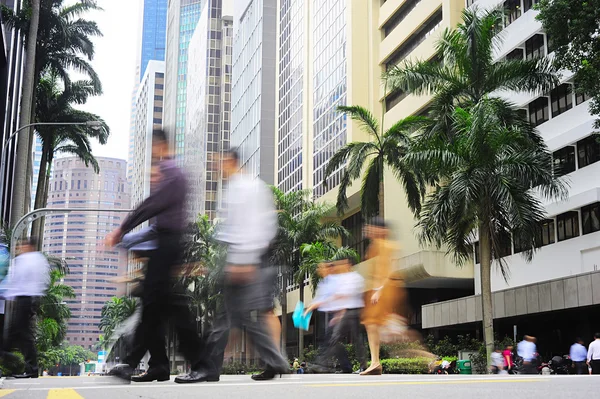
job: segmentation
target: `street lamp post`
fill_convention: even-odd
[[[31,127],[38,126],[71,126],[75,125],[91,127],[93,129],[99,129],[103,127],[103,123],[101,121],[93,120],[94,121],[78,122],[41,122],[28,124],[16,130],[2,143],[2,148],[0,170],[0,203],[3,201],[4,197],[5,175],[7,152],[11,141],[22,131]]]

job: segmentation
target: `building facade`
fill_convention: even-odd
[[[237,3],[234,10],[233,69],[231,129],[231,145],[239,151],[241,167],[249,174],[270,184],[275,184],[275,130],[276,120],[275,116],[277,51],[277,0],[245,0]]]
[[[164,119],[163,125],[170,136],[171,144],[174,150],[178,164],[183,166],[185,151],[186,115],[187,93],[188,49],[190,41],[198,22],[204,1],[198,0],[169,0],[168,9],[166,59],[166,70],[165,74],[166,80]]]
[[[111,158],[97,157],[99,168],[98,174],[76,157],[54,159],[50,181],[48,204],[48,208],[84,208],[107,209],[101,212],[76,212],[49,215],[45,218],[43,251],[50,256],[66,259],[70,270],[69,274],[62,281],[74,289],[76,298],[66,300],[73,316],[68,321],[67,341],[90,350],[94,349],[101,333],[99,327],[102,306],[114,296],[125,295],[126,285],[108,281],[114,277],[125,274],[127,267],[127,257],[125,253],[115,249],[106,250],[101,243],[107,234],[121,225],[127,213],[111,212],[120,209],[126,210],[130,208],[130,196],[126,176],[127,165],[125,160]]]
[[[496,267],[492,271],[492,287],[495,325],[497,336],[512,335],[515,327],[519,335],[528,334],[537,336],[539,352],[543,354],[565,352],[576,336],[581,336],[587,343],[600,327],[600,270],[600,183],[597,177],[600,172],[600,145],[593,135],[594,117],[588,113],[588,96],[574,93],[573,72],[563,71],[558,86],[549,92],[540,94],[506,93],[505,97],[525,111],[553,153],[555,173],[566,177],[569,185],[568,199],[558,202],[544,201],[548,218],[542,223],[537,250],[532,261],[527,263],[520,254],[521,249],[513,243],[506,249],[506,261],[511,273],[505,280]],[[503,25],[503,41],[494,54],[496,61],[507,59],[529,59],[553,54],[551,43],[536,17],[538,13],[533,7],[535,1],[518,0],[505,3],[509,10]],[[478,328],[482,317],[478,243],[474,245],[475,271],[475,295],[423,306],[423,327],[438,330]],[[482,0],[476,3],[480,9],[502,5],[498,0]]]
[[[164,61],[165,57],[166,39],[167,11],[167,4],[168,0],[144,0],[143,9],[142,35],[141,46],[141,65],[139,79],[143,78],[149,61],[153,60]]]
[[[195,32],[189,44],[187,102],[187,123],[185,136],[184,167],[189,172],[190,182],[189,214],[193,219],[199,214],[205,214],[213,220],[218,210],[220,189],[222,182],[219,165],[219,154],[224,150],[229,149],[231,122],[231,87],[233,20],[231,15],[223,15],[223,0],[206,0]]]

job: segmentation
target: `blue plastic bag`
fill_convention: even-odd
[[[303,330],[308,331],[312,314],[310,311],[305,317],[304,314],[304,310],[305,310],[303,302],[299,301],[297,304],[292,316],[292,319],[295,327]]]

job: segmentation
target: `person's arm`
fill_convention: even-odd
[[[595,341],[591,343],[590,343],[587,354],[587,364],[588,362],[588,365],[591,360],[593,350]]]
[[[316,309],[323,305],[324,302],[313,302],[309,307],[305,308],[304,315],[307,315],[312,312]]]

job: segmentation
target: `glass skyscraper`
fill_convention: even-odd
[[[168,0],[144,0],[143,20],[141,50],[141,69],[139,79],[143,77],[149,61],[152,60],[165,61],[166,36],[167,14],[167,6]]]

